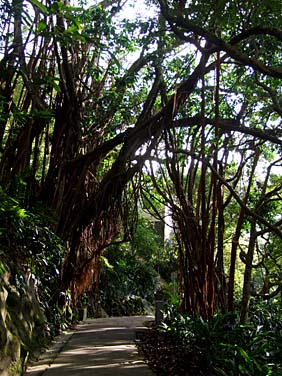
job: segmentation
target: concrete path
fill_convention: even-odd
[[[153,372],[148,367],[138,356],[134,342],[136,329],[144,327],[144,323],[154,319],[150,316],[137,316],[131,317],[108,318],[88,320],[87,322],[77,326],[74,331],[59,337],[50,349],[40,357],[38,362],[29,367],[24,376],[39,376],[44,374],[44,376],[108,376],[125,376],[129,375],[140,376],[152,376]]]

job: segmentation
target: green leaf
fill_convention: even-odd
[[[38,23],[37,27],[37,31],[40,32],[41,32],[47,28],[47,27],[46,23],[42,20],[41,19]]]
[[[228,376],[222,369],[215,367],[214,370],[218,375],[224,376]]]
[[[249,356],[248,355],[245,350],[240,347],[239,346],[239,351],[241,355],[244,359],[245,361],[249,362],[250,360]]]
[[[239,352],[243,359],[245,360],[246,364],[248,364],[253,372],[253,364],[252,360],[247,353],[243,348],[239,347]]]
[[[5,266],[1,261],[0,263],[0,276],[3,275],[6,270]]]
[[[108,259],[109,258],[107,258],[104,256],[100,256],[100,258],[103,263],[108,269],[112,270],[114,268],[113,265],[111,265]]]
[[[40,1],[36,0],[29,0],[31,4],[38,8],[39,9],[45,14],[48,14],[48,10],[46,6],[41,3]]]
[[[7,229],[2,227],[0,227],[0,236],[6,233],[7,231]],[[5,211],[3,209],[0,210]]]

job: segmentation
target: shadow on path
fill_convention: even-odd
[[[53,359],[45,355],[46,361],[43,356],[37,363],[28,368],[25,376],[37,376],[41,375],[48,376],[91,376],[123,376],[131,375],[138,376],[150,376],[154,374],[143,361],[138,356],[136,348],[134,344],[136,329],[143,328],[145,322],[154,319],[150,316],[137,316],[133,317],[106,318],[89,320],[85,323],[77,326],[75,331],[69,334],[69,336],[61,346],[57,344],[57,350],[53,351],[54,354]],[[52,354],[52,347],[50,350]]]

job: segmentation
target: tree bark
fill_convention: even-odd
[[[252,266],[256,241],[256,220],[252,218],[250,222],[251,223],[250,232],[249,236],[250,236],[247,254],[246,257],[245,265],[244,280],[242,296],[241,304],[240,319],[240,323],[245,323],[248,317],[249,306],[250,298],[251,287],[252,273],[253,268]]]

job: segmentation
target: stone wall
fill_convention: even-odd
[[[28,357],[32,357],[36,350],[42,348],[47,341],[46,321],[37,298],[35,289],[30,272],[25,275],[17,273],[16,277],[6,269],[0,277],[0,376],[12,376],[21,375]]]

